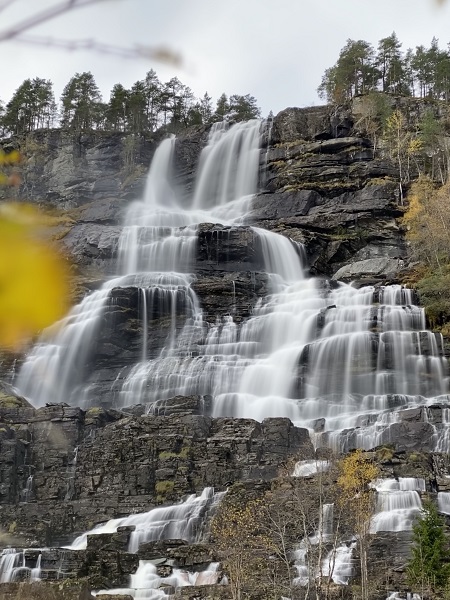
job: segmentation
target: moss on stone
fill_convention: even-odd
[[[90,407],[86,413],[86,417],[94,417],[99,415],[103,413],[104,411],[104,409],[100,407]]]
[[[184,446],[178,453],[174,452],[166,451],[159,453],[159,459],[161,460],[165,460],[173,458],[186,459],[189,457],[189,453],[190,447],[188,446]]]
[[[391,460],[394,456],[394,448],[391,446],[384,446],[377,448],[376,453],[376,455],[377,461],[382,462],[386,462]]]
[[[17,528],[17,521],[12,521],[14,522],[11,522],[8,528],[8,532],[11,534],[15,533],[15,532]]]
[[[0,407],[5,408],[19,408],[27,405],[27,403],[22,399],[5,393],[0,390]]]
[[[174,481],[168,480],[157,481],[155,488],[157,495],[157,502],[160,503],[165,502],[168,496],[173,492],[174,486]]]

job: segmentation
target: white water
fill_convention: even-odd
[[[0,583],[6,583],[13,582],[17,580],[23,581],[21,580],[35,581],[39,580],[41,575],[41,553],[38,557],[35,566],[31,567],[27,565],[26,550],[18,550],[14,548],[5,548],[0,555]]]
[[[355,560],[353,557],[353,551],[356,546],[356,542],[350,542],[338,546],[335,551],[331,550],[323,561],[322,572],[325,577],[330,577],[334,583],[341,585],[348,585],[350,579],[355,573]]]
[[[188,497],[185,502],[170,506],[158,507],[144,513],[133,514],[127,517],[113,519],[90,530],[77,537],[71,545],[66,548],[73,550],[79,550],[86,549],[87,543],[87,536],[105,533],[115,533],[118,527],[127,526],[134,526],[135,530],[131,533],[128,549],[129,552],[136,552],[142,543],[164,539],[183,539],[193,543],[201,533],[201,528],[203,520],[209,509],[219,502],[224,493],[214,493],[213,488],[205,488],[202,494],[198,496],[194,494]]]
[[[390,479],[378,480],[373,484],[377,492],[377,502],[375,515],[372,517],[371,528],[371,533],[376,533],[380,531],[406,531],[411,530],[422,509],[422,503],[418,492],[425,491],[425,481],[422,479],[410,478],[399,478],[398,480],[394,479]]]
[[[136,600],[161,600],[168,597],[165,592],[161,589],[161,586],[172,586],[176,589],[182,587],[193,586],[210,585],[217,584],[219,575],[218,571],[219,563],[211,563],[205,571],[199,572],[191,572],[179,569],[173,569],[172,575],[163,578],[158,575],[156,566],[150,561],[140,560],[138,569],[135,574],[130,576],[130,588],[119,588],[99,591],[96,595],[100,594],[113,595],[120,594],[129,595]]]
[[[68,549],[75,550],[81,550],[87,548],[87,536],[115,532],[119,526],[134,526],[135,530],[131,534],[128,547],[129,552],[136,553],[140,545],[147,542],[165,539],[183,539],[192,543],[200,539],[205,518],[210,510],[220,501],[224,493],[214,493],[213,488],[206,488],[200,496],[192,495],[187,498],[185,502],[175,505],[157,508],[145,513],[140,513],[121,518],[111,520],[77,537]],[[213,563],[203,572],[193,573],[179,569],[173,569],[172,576],[161,578],[157,573],[157,569],[151,561],[140,560],[138,571],[130,579],[130,587],[103,591],[97,593],[114,594],[129,594],[136,600],[157,600],[167,597],[162,589],[158,589],[163,585],[169,585],[175,588],[192,585],[204,585],[218,583],[218,563]]]
[[[329,468],[329,462],[325,460],[304,460],[296,462],[292,475],[294,477],[309,477],[319,473],[327,471]]]
[[[444,514],[450,515],[450,492],[438,492],[437,498],[438,504],[438,511]]]
[[[343,547],[336,548],[336,551],[331,550],[322,561],[320,569],[315,557],[316,549],[320,544],[324,549],[328,543],[332,543],[333,539],[333,532],[334,504],[323,504],[320,510],[318,524],[316,531],[310,536],[301,540],[294,553],[295,563],[295,567],[297,571],[297,576],[294,580],[294,584],[302,586],[307,586],[314,578],[331,576],[334,582],[338,582],[335,577],[342,579],[344,578],[344,571],[348,570],[344,563],[348,562],[352,556],[345,557]],[[336,567],[340,568],[339,575],[337,574]]]
[[[389,594],[386,598],[386,600],[422,600],[421,596],[420,595],[416,593],[406,592],[389,592]]]
[[[261,419],[282,415],[310,430],[315,446],[328,446],[339,452],[355,447],[369,448],[396,441],[403,410],[422,407],[421,419],[427,422],[429,405],[444,405],[442,423],[428,423],[434,433],[429,443],[441,452],[450,451],[448,377],[441,338],[425,330],[424,310],[414,305],[414,293],[400,286],[356,288],[307,277],[304,248],[283,236],[254,227],[268,279],[269,295],[257,302],[250,318],[238,326],[230,314],[213,324],[206,323],[192,286],[197,226],[203,222],[238,225],[245,219],[258,179],[260,123],[250,122],[228,128],[220,123],[213,127],[207,147],[202,152],[193,194],[189,197],[173,187],[171,175],[175,139],[164,140],[154,155],[143,199],[130,204],[119,244],[119,276],[86,298],[52,334],[46,334],[25,363],[17,380],[18,389],[39,407],[50,401],[67,401],[88,406],[95,402],[95,394],[87,383],[89,358],[94,350],[105,307],[115,286],[139,286],[139,308],[143,333],[138,361],[116,375],[114,401],[117,408],[139,403],[147,404],[149,411],[175,395],[212,395],[212,415]],[[164,316],[167,323],[163,350],[152,347],[154,315]]]

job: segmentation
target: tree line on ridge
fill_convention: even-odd
[[[162,84],[153,68],[128,90],[120,82],[113,86],[108,103],[104,102],[99,89],[91,72],[76,73],[65,86],[58,105],[55,100],[52,82],[43,78],[26,79],[19,87],[5,106],[0,100],[0,134],[26,134],[37,129],[50,128],[55,126],[74,131],[98,130],[137,133],[152,132],[163,126],[174,133],[188,126],[212,123],[228,118],[234,121],[242,121],[260,117],[260,111],[256,99],[249,94],[243,95],[235,94],[228,96],[224,93],[219,97],[214,108],[212,99],[207,92],[200,98],[196,98],[191,89],[175,77]]]
[[[439,47],[438,41],[434,36],[429,48],[421,45],[414,50],[410,48],[403,52],[401,43],[395,32],[379,41],[376,50],[368,41],[348,39],[345,46],[341,49],[337,62],[325,71],[317,91],[320,97],[330,102],[344,102],[357,95],[376,90],[397,95],[427,97],[435,99],[450,100],[450,47],[444,50]]]

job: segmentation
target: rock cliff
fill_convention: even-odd
[[[42,574],[49,582],[62,575],[78,582],[76,587],[56,590],[56,582],[45,589],[69,600],[89,598],[89,589],[125,586],[141,560],[154,560],[162,577],[179,567],[200,571],[217,556],[206,535],[195,545],[180,541],[145,545],[136,553],[126,551],[132,529],[120,528],[116,533],[89,537],[86,550],[64,550],[59,547],[70,543],[78,534],[110,519],[148,511],[159,505],[171,505],[210,486],[220,492],[241,481],[266,490],[285,462],[294,458],[312,459],[315,455],[307,430],[295,426],[286,418],[255,420],[210,417],[209,396],[173,397],[155,408],[153,414],[145,414],[142,405],[117,410],[114,384],[140,360],[143,330],[138,287],[112,289],[92,353],[81,367],[98,401],[94,408],[57,403],[36,409],[7,389],[0,393],[0,526],[3,533],[0,544],[27,548],[26,564],[32,568],[42,553]],[[355,281],[357,285],[396,282],[409,264],[408,249],[399,219],[404,211],[399,201],[397,169],[387,160],[375,154],[371,142],[359,132],[351,109],[314,108],[306,109],[288,108],[275,117],[261,152],[259,190],[242,227],[205,223],[198,228],[192,287],[202,304],[204,319],[210,325],[231,314],[237,324],[249,317],[258,300],[269,293],[260,242],[252,226],[273,231],[304,245],[311,273],[332,280]],[[146,171],[158,142],[124,134],[98,134],[73,136],[60,131],[34,133],[29,139],[6,141],[4,147],[19,146],[26,157],[19,197],[69,211],[70,220],[58,233],[63,249],[78,267],[78,296],[97,287],[104,277],[114,273],[123,213],[130,201],[142,193]],[[427,408],[405,410],[395,426],[392,451],[387,459],[376,455],[386,477],[424,477],[429,494],[447,490],[447,459],[429,454],[435,426],[447,418],[439,402]],[[371,575],[375,578],[388,562],[390,585],[405,586],[405,542],[411,534],[378,535],[371,550]],[[194,172],[207,135],[206,128],[196,128],[177,139],[175,154],[179,186],[191,192]],[[160,312],[150,315],[153,355],[159,354],[172,326],[166,315]],[[179,598],[229,598],[227,590],[216,587],[177,592]],[[0,598],[14,598],[20,582],[0,588]],[[381,583],[372,596],[384,598]],[[180,315],[185,307],[167,307]],[[348,450],[355,445],[349,432]]]

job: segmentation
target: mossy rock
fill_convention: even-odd
[[[394,446],[390,445],[385,445],[387,446],[382,446],[377,448],[375,452],[376,454],[376,458],[377,462],[389,462],[394,458],[395,452]]]
[[[21,397],[16,396],[12,395],[0,390],[0,408],[32,408],[28,401]]]
[[[87,410],[86,414],[86,418],[96,418],[105,413],[104,409],[100,407],[92,407]]]
[[[157,482],[155,486],[155,490],[157,495],[156,499],[158,503],[164,503],[173,492],[174,488],[174,481],[168,480],[163,480]]]

